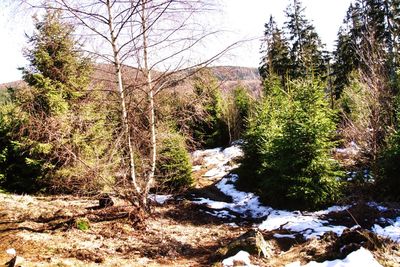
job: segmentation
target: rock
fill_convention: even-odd
[[[235,240],[231,242],[226,246],[221,248],[217,251],[217,256],[225,258],[232,256],[236,254],[240,251],[246,251],[251,254],[260,256],[262,254],[263,257],[272,257],[273,253],[272,248],[273,248],[272,244],[266,241],[265,240],[261,232],[257,230],[251,230],[240,236]]]

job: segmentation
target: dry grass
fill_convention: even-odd
[[[146,229],[135,229],[128,218],[90,222],[90,229],[86,231],[78,230],[74,224],[68,224],[71,218],[93,217],[93,212],[88,212],[87,208],[97,205],[95,200],[69,197],[45,197],[41,198],[0,194],[0,204],[0,263],[4,263],[11,258],[5,252],[7,248],[15,248],[19,256],[24,258],[22,266],[98,266],[99,262],[103,266],[208,266],[214,251],[229,239],[234,238],[245,230],[241,228],[233,229],[212,217],[207,216],[195,209],[189,204],[170,204],[163,207],[155,207],[151,217],[147,221]],[[118,203],[119,207],[124,207],[122,203]],[[113,213],[110,209],[108,214]]]

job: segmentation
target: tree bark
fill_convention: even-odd
[[[119,54],[119,51],[115,35],[113,18],[111,9],[111,5],[110,0],[106,1],[107,6],[108,18],[108,22],[110,37],[113,53],[115,73],[118,86],[118,90],[120,99],[121,110],[122,122],[125,136],[128,147],[129,159],[129,166],[130,178],[134,188],[137,194],[140,194],[141,189],[137,182],[135,171],[134,154],[131,135],[130,130],[128,118],[128,113],[126,107],[126,100],[121,71],[122,66]]]
[[[143,69],[146,79],[146,89],[148,96],[149,114],[150,132],[151,136],[150,151],[150,169],[148,173],[144,193],[143,191],[142,201],[144,206],[147,206],[147,196],[154,182],[154,178],[156,166],[157,147],[156,138],[155,112],[154,95],[154,89],[151,72],[149,68],[148,56],[147,21],[146,8],[147,10],[147,0],[141,0],[142,10],[141,19],[142,27],[143,49]]]

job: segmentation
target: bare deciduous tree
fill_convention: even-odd
[[[84,1],[70,0],[54,0],[48,1],[44,4],[38,4],[33,0],[26,0],[34,7],[59,9],[63,11],[67,20],[75,22],[81,34],[85,36],[96,49],[85,45],[89,52],[100,59],[113,65],[115,78],[119,96],[119,105],[122,129],[122,147],[126,152],[128,170],[125,181],[130,181],[119,188],[119,193],[125,196],[134,204],[146,209],[148,205],[147,201],[150,190],[154,183],[154,175],[156,167],[157,149],[157,125],[156,116],[157,108],[156,97],[161,91],[194,74],[198,69],[211,63],[238,43],[232,44],[213,56],[206,59],[197,59],[193,61],[193,53],[206,48],[201,46],[206,39],[218,32],[207,29],[203,24],[204,20],[201,15],[215,9],[211,1],[203,0],[91,0]],[[136,67],[136,71],[123,73],[124,68],[131,69]],[[126,83],[127,79],[133,81],[129,87]],[[145,130],[149,133],[144,135],[141,130]],[[139,116],[135,115],[133,111],[138,112]]]

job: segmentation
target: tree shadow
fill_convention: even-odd
[[[11,227],[0,229],[0,233],[4,233],[14,231],[22,231],[24,230],[37,233],[41,233],[59,230],[65,231],[74,227],[78,219],[83,218],[87,218],[91,223],[95,223],[118,220],[128,218],[132,225],[139,229],[142,227],[143,221],[142,215],[138,209],[132,206],[117,206],[115,207],[109,207],[102,209],[90,209],[83,213],[76,214],[71,216],[62,216],[58,215],[54,216],[33,218],[28,215],[18,220],[3,222],[2,225],[12,224],[13,226]],[[41,226],[37,228],[22,226],[14,226],[16,225],[28,222],[40,224]]]

